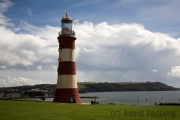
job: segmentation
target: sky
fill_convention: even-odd
[[[57,80],[58,52],[58,40],[57,42],[58,33],[61,29],[61,18],[65,15],[64,10],[67,10],[68,14],[73,20],[73,29],[76,33],[76,74],[78,82],[144,82],[148,81],[155,82],[161,82],[174,87],[180,87],[180,4],[180,0],[77,0],[46,0],[0,0],[0,87],[19,86],[23,85],[46,84],[56,84]]]

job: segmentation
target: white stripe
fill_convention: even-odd
[[[57,85],[56,88],[77,88],[77,86],[76,75],[58,75]]]
[[[59,61],[71,61],[75,62],[75,50],[73,49],[60,49],[59,52]]]

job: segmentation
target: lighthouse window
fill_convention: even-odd
[[[72,23],[62,23],[62,28],[70,28],[71,30],[72,26]]]

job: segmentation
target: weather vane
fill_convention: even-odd
[[[66,10],[63,11],[66,13],[66,17],[68,17],[68,14]]]

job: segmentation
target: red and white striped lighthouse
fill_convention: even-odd
[[[68,13],[66,13],[66,16],[61,19],[62,28],[61,32],[59,32],[58,40],[59,44],[59,57],[58,62],[59,60],[58,73],[57,84],[54,98],[53,102],[71,103],[81,103],[77,85],[76,76],[76,72],[75,53],[75,39],[76,41],[75,33],[72,29],[72,24],[73,20],[72,19],[68,17]]]

